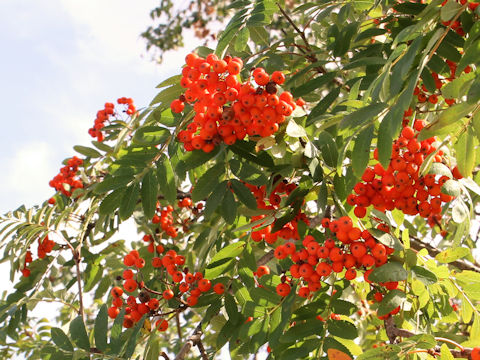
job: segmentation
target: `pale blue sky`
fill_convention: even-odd
[[[71,146],[78,144],[88,145],[91,139],[86,130],[92,126],[97,110],[106,102],[114,101],[121,96],[132,97],[138,108],[147,105],[156,93],[155,86],[163,79],[179,72],[187,49],[168,54],[162,65],[154,64],[145,50],[145,43],[138,35],[150,24],[149,11],[159,4],[159,0],[127,1],[123,0],[0,0],[0,42],[2,49],[0,72],[0,96],[3,130],[0,136],[0,162],[3,170],[0,174],[0,214],[24,204],[30,206],[42,202],[55,192],[48,185],[48,181],[57,173],[63,159],[75,154]],[[190,49],[196,42],[189,37]]]

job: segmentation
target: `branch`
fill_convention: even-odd
[[[429,244],[422,241],[416,237],[410,236],[410,245],[412,249],[419,251],[423,249],[427,250],[429,255],[434,258],[438,254],[442,251],[434,247]],[[462,260],[458,260],[450,263],[449,264],[454,266],[461,270],[467,270],[474,271],[480,273],[480,265],[476,263],[471,264]]]
[[[208,357],[201,341],[202,332],[201,329],[202,323],[200,322],[195,329],[193,333],[187,340],[187,341],[183,346],[177,355],[176,354],[175,360],[184,360],[186,355],[190,351],[193,346],[197,346],[199,349],[203,360],[208,360]]]
[[[305,49],[309,52],[304,51],[298,44],[292,44],[297,47],[298,47],[301,52],[305,54],[306,59],[313,63],[319,62],[307,39],[304,31],[300,30],[293,20],[290,17],[280,5],[278,2],[277,6],[282,14],[288,22],[300,36],[305,44]],[[345,88],[349,93],[350,89],[349,85],[344,84],[342,80],[338,78],[334,78],[332,81],[338,86]],[[328,71],[322,66],[318,66],[314,68],[318,72],[325,75]]]
[[[388,318],[384,320],[385,328],[390,343],[394,344],[397,337],[401,337],[408,338],[416,335],[416,334],[406,330],[397,328],[393,321],[393,317],[389,316]],[[460,349],[459,350],[453,349],[449,349],[452,355],[456,358],[469,358],[472,351],[472,348],[465,348],[449,339],[441,338],[435,338],[436,342],[437,341],[447,342],[456,346]],[[434,348],[426,350],[429,352],[440,353],[441,349],[440,346],[435,346]]]
[[[261,257],[257,262],[257,266],[265,265],[267,263],[274,258],[274,250],[270,250],[270,251]]]

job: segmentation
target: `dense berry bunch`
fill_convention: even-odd
[[[126,267],[122,275],[123,283],[122,287],[115,286],[111,291],[112,299],[112,306],[108,309],[108,313],[111,318],[116,318],[120,312],[121,307],[125,307],[125,314],[123,326],[127,328],[131,327],[143,317],[147,312],[150,316],[158,318],[155,326],[161,331],[165,331],[168,327],[168,320],[163,317],[169,314],[175,313],[175,311],[162,312],[162,309],[171,308],[167,302],[175,298],[179,306],[187,307],[196,305],[201,295],[211,290],[220,295],[226,290],[222,283],[218,283],[213,286],[210,280],[204,278],[202,273],[198,272],[193,274],[188,269],[183,267],[186,258],[172,249],[165,252],[163,245],[156,245],[155,250],[155,255],[152,260],[152,266],[157,269],[164,269],[159,275],[163,277],[163,283],[166,284],[165,289],[161,292],[147,288],[141,279],[142,275],[140,271],[145,265],[145,259],[142,258],[137,250],[132,250],[124,257],[123,262]],[[144,241],[152,242],[151,236],[145,235]],[[125,299],[121,296],[125,293],[131,294]]]
[[[56,244],[54,241],[49,239],[48,235],[45,235],[45,237],[39,237],[38,240],[37,255],[39,259],[44,259],[47,254],[51,252]],[[32,254],[30,250],[28,250],[25,257],[24,261],[24,265],[21,271],[23,276],[26,277],[30,276],[30,269],[28,268],[28,264],[32,263],[33,259]]]
[[[201,149],[206,152],[212,151],[216,145],[223,141],[226,145],[231,145],[247,136],[255,136],[268,137],[276,132],[287,116],[291,115],[296,105],[290,92],[286,91],[277,96],[277,86],[284,83],[285,77],[281,71],[275,71],[270,75],[262,68],[257,68],[253,70],[250,78],[244,82],[239,82],[239,74],[243,66],[241,58],[227,56],[222,60],[212,53],[204,59],[193,52],[186,57],[186,65],[182,71],[181,86],[187,89],[185,93],[171,103],[172,112],[179,113],[184,110],[185,102],[192,105],[195,115],[192,122],[177,135],[187,151]]]
[[[419,119],[415,120],[413,128],[407,125],[408,121],[408,116],[400,136],[394,143],[392,150],[392,158],[387,169],[383,168],[380,163],[367,167],[362,176],[362,182],[357,183],[354,188],[355,193],[348,196],[347,201],[350,205],[355,206],[355,215],[361,218],[366,215],[366,208],[372,205],[379,211],[398,209],[409,215],[419,215],[426,218],[433,214],[440,214],[442,210],[442,204],[451,201],[453,197],[442,192],[442,186],[450,177],[431,174],[419,176],[419,170],[426,157],[437,150],[434,137],[421,141],[417,139],[418,133],[424,126],[424,121]],[[433,162],[446,162],[440,149],[433,158]],[[452,169],[454,176],[458,176],[458,171]],[[374,156],[378,161],[378,154],[375,150]],[[407,110],[406,116],[411,115],[411,110]]]
[[[339,274],[343,273],[344,279],[351,280],[357,278],[357,270],[368,270],[385,264],[388,260],[388,255],[393,254],[393,249],[376,241],[367,229],[363,231],[353,226],[352,220],[346,216],[334,221],[324,218],[321,225],[325,228],[327,238],[320,243],[312,235],[307,235],[302,242],[302,247],[298,250],[294,243],[288,242],[275,248],[274,256],[278,259],[283,259],[289,257],[293,262],[289,270],[292,277],[300,280],[303,284],[298,291],[298,295],[302,297],[309,297],[312,292],[318,291],[321,287],[321,280],[326,278],[333,272]],[[277,288],[277,292],[283,296],[287,293],[285,283]],[[388,227],[382,224],[379,228],[388,232]]]
[[[255,186],[250,184],[246,184],[256,199],[258,208],[266,210],[275,210],[280,209],[281,201],[289,196],[293,190],[297,189],[297,185],[293,183],[289,183],[285,181],[281,181],[271,192],[267,197],[266,186]],[[253,231],[251,235],[252,239],[257,242],[264,240],[268,243],[271,244],[275,243],[279,237],[283,239],[299,239],[298,226],[298,221],[302,221],[308,225],[310,221],[300,208],[293,219],[285,224],[281,229],[275,232],[272,232],[275,222],[258,230]],[[251,222],[263,219],[267,215],[252,216]],[[259,224],[253,227],[254,229],[263,225]]]
[[[101,131],[105,127],[105,123],[109,121],[111,116],[113,116],[116,114],[115,109],[115,105],[112,103],[105,103],[104,108],[98,111],[95,119],[93,127],[88,130],[89,134],[100,142],[104,140],[105,134]],[[133,115],[136,111],[136,109],[131,98],[122,97],[122,98],[117,99],[117,103],[126,107],[124,111],[127,115]]]
[[[83,164],[83,160],[78,158],[75,156],[67,160],[67,165],[61,168],[59,173],[49,182],[49,185],[57,190],[62,192],[65,196],[70,197],[73,192],[74,191],[79,188],[83,188],[83,184],[81,180],[77,177],[78,167]]]
[[[174,226],[174,218],[172,214],[174,209],[170,204],[162,209],[158,203],[157,210],[157,214],[153,215],[152,222],[154,224],[160,224],[161,231],[170,237],[174,238],[178,236],[177,230]]]

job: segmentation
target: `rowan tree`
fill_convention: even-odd
[[[14,289],[0,301],[0,354],[6,359],[22,354],[30,359],[217,359],[225,346],[233,359],[245,359],[263,353],[270,359],[480,359],[480,268],[471,251],[478,246],[480,101],[480,25],[477,1],[333,1],[276,3],[270,0],[230,1],[223,16],[231,18],[219,35],[215,48],[200,47],[192,50],[174,75],[158,85],[159,93],[148,106],[138,108],[127,96],[105,104],[85,128],[93,138],[91,146],[73,146],[78,155],[68,158],[50,184],[57,192],[43,203],[28,210],[23,206],[0,217],[2,261],[10,261]],[[63,304],[54,324],[37,318],[36,305],[42,301]],[[117,240],[126,221],[136,223],[138,237]],[[169,12],[167,1],[159,11]]]

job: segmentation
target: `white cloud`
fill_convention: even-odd
[[[6,193],[1,197],[4,199],[3,206],[10,206],[15,207],[22,204],[13,202],[20,198],[22,202],[28,201],[27,205],[33,205],[42,202],[55,192],[53,189],[49,188],[48,183],[58,169],[54,169],[52,166],[54,155],[51,147],[47,142],[39,141],[20,146],[6,162],[2,159],[6,165],[5,172],[1,175],[2,183],[6,185],[6,189],[1,190]]]

